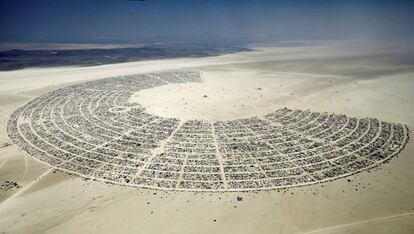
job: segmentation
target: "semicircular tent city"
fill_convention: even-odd
[[[356,118],[338,114],[321,113],[283,108],[263,116],[226,121],[184,120],[169,118],[148,114],[140,104],[128,102],[129,97],[136,91],[173,83],[202,82],[199,72],[194,71],[177,71],[173,72],[134,75],[110,78],[74,85],[54,91],[34,99],[14,112],[8,123],[8,133],[13,142],[33,157],[53,167],[69,173],[96,180],[123,185],[165,190],[192,191],[250,191],[287,188],[329,181],[351,175],[377,166],[389,160],[403,148],[408,138],[408,130],[405,125],[381,121],[373,118]]]

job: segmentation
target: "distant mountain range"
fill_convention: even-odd
[[[250,49],[241,46],[223,45],[186,45],[182,44],[174,45],[148,45],[137,47],[121,48],[68,49],[59,49],[55,50],[47,49],[25,50],[19,49],[15,49],[4,51],[0,51],[0,71],[14,70],[32,67],[45,67],[68,66],[89,66],[116,63],[154,59],[213,56],[243,51],[250,51]]]

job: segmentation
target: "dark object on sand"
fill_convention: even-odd
[[[1,189],[5,191],[11,190],[15,188],[20,188],[20,186],[15,182],[6,180],[1,186]]]

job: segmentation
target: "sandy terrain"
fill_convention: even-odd
[[[24,154],[14,146],[8,146],[0,149],[0,182],[7,180],[15,181],[22,187],[8,192],[0,190],[0,232],[11,233],[231,233],[414,233],[414,170],[414,144],[410,141],[398,157],[378,169],[319,185],[291,189],[285,192],[233,193],[214,193],[164,192],[109,185],[97,182],[87,181],[55,171]],[[296,108],[313,111],[342,113],[357,117],[374,117],[383,120],[407,124],[410,130],[414,128],[414,66],[409,52],[393,48],[381,49],[376,48],[364,49],[345,45],[332,44],[325,45],[294,47],[256,47],[256,51],[204,58],[157,60],[78,68],[27,69],[0,73],[0,144],[9,142],[5,128],[9,115],[19,106],[37,96],[70,84],[107,77],[185,68],[201,71],[205,83],[171,85],[148,89],[135,93],[129,100],[145,105],[149,113],[170,117],[206,119],[211,120],[234,119],[261,115],[282,107]],[[236,201],[238,196],[242,197],[243,201]]]

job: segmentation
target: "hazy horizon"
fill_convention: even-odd
[[[152,0],[143,1],[89,0],[84,1],[18,0],[0,0],[0,42],[42,42],[65,43],[146,43],[150,42],[213,43],[262,43],[279,41],[352,40],[381,42],[410,41],[414,38],[414,17],[411,15],[414,3],[407,1],[327,1],[319,0],[310,2],[300,1],[216,1],[194,1],[184,0],[174,1]]]

